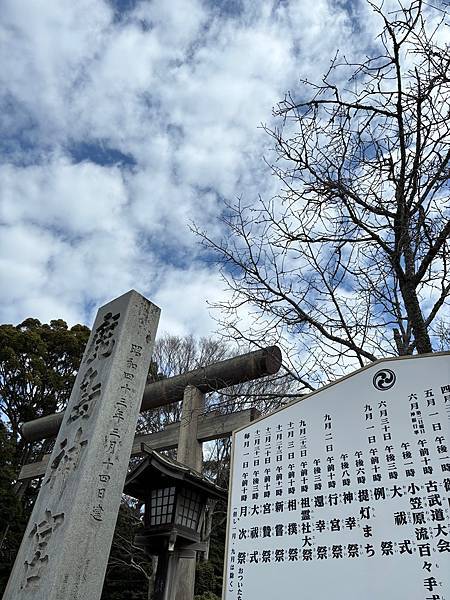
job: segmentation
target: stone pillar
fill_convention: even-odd
[[[105,573],[132,446],[139,409],[148,371],[160,310],[133,290],[99,309],[45,475],[4,595],[2,600],[98,600],[101,595]]]
[[[202,443],[197,440],[197,429],[198,417],[204,409],[204,394],[196,388],[192,386],[187,386],[184,393],[180,426],[177,456],[177,461],[200,472],[201,472],[203,459],[202,450]],[[192,600],[194,595],[195,575],[196,559],[191,559],[181,558],[178,570],[178,583],[176,595],[176,600]]]
[[[204,409],[204,394],[196,388],[192,386],[187,386],[184,393],[181,418],[180,423],[179,436],[177,452],[177,461],[200,472],[202,471],[203,458],[202,451],[202,443],[197,440],[197,428],[198,418]]]
[[[175,551],[170,552],[167,550],[160,553],[155,577],[153,593],[151,597],[152,600],[174,600],[178,582],[179,564],[180,560],[179,553]]]

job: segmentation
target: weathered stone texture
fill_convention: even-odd
[[[101,594],[105,572],[125,478],[160,312],[158,308],[133,290],[99,309],[99,310],[47,469],[29,523],[4,595],[3,600],[98,600]]]

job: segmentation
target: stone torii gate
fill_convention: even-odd
[[[254,420],[258,415],[256,409],[251,408],[227,414],[212,411],[204,414],[204,395],[209,392],[218,391],[230,386],[254,380],[277,373],[281,365],[281,352],[277,346],[270,346],[265,348],[228,359],[190,371],[184,374],[155,382],[146,385],[141,402],[140,412],[177,402],[186,400],[186,409],[189,413],[182,412],[181,422],[169,424],[163,431],[147,434],[135,435],[131,455],[135,456],[141,454],[141,443],[145,444],[156,450],[164,450],[178,448],[178,452],[186,452],[179,448],[179,438],[186,439],[186,434],[180,432],[196,426],[196,436],[193,442],[191,438],[182,443],[195,446],[197,442],[205,442],[231,435],[232,431]],[[60,412],[24,423],[21,428],[22,437],[29,442],[57,437],[65,412]],[[41,460],[23,465],[18,478],[19,483],[43,476],[51,455],[47,453]],[[201,397],[200,408],[195,408],[196,419],[192,419],[188,408],[193,396]],[[186,465],[195,468],[195,464]]]
[[[140,412],[183,400],[180,422],[171,424],[162,431],[155,433],[135,436],[131,451],[132,456],[140,455],[143,442],[154,450],[164,450],[177,448],[177,460],[201,473],[202,469],[202,444],[207,441],[230,436],[232,431],[254,420],[259,413],[253,408],[223,415],[217,411],[205,413],[205,394],[237,384],[253,380],[276,373],[281,365],[281,353],[278,347],[271,346],[266,348],[235,357],[170,378],[149,384],[145,387],[140,408]],[[22,436],[30,442],[57,436],[64,418],[64,413],[57,413],[22,424]],[[195,574],[195,560],[182,559],[179,569],[177,600],[192,600],[194,592]],[[18,478],[20,484],[45,474],[51,455],[44,455],[40,461],[26,464],[22,468]]]

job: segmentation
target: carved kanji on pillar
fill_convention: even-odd
[[[72,392],[30,521],[30,533],[24,537],[2,600],[98,600],[101,594],[106,567],[133,441],[137,418],[151,358],[151,353],[160,310],[134,291],[130,291],[99,310]]]
[[[80,418],[83,419],[89,418],[94,406],[96,399],[101,395],[101,382],[97,380],[98,375],[98,371],[91,367],[86,372],[80,385],[80,401],[74,405],[69,415],[68,420],[69,423],[74,421]]]
[[[94,361],[98,357],[105,358],[111,355],[115,344],[114,331],[118,325],[120,317],[120,312],[114,315],[110,312],[103,317],[103,321],[96,329],[93,337],[86,354],[86,363],[89,364]]]
[[[77,431],[72,442],[68,443],[68,438],[65,438],[59,445],[61,450],[51,463],[51,469],[50,473],[44,482],[44,485],[50,484],[50,489],[54,489],[55,483],[59,484],[60,488],[59,492],[62,493],[68,478],[73,471],[77,469],[84,449],[88,443],[88,439],[83,439],[83,431],[81,426]]]
[[[38,523],[34,523],[28,536],[30,544],[30,559],[24,561],[24,577],[21,588],[33,588],[37,586],[42,575],[43,570],[48,567],[49,559],[47,552],[47,547],[53,534],[64,521],[64,513],[53,515],[50,510],[46,510],[44,519]]]

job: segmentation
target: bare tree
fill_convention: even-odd
[[[153,366],[150,372],[150,379],[175,376],[189,371],[230,357],[238,352],[237,348],[220,340],[212,338],[203,338],[197,339],[191,335],[181,337],[165,334],[156,341],[153,356]],[[227,414],[255,406],[263,414],[271,411],[285,403],[293,396],[298,396],[292,388],[292,378],[284,374],[280,376],[276,375],[236,385],[220,391],[207,394],[205,404],[205,412]],[[227,486],[231,443],[229,437],[204,444],[204,472],[221,485]],[[139,432],[153,432],[162,430],[168,425],[181,419],[181,401],[148,411],[140,416],[138,427]]]
[[[192,335],[180,336],[165,334],[156,341],[152,359],[153,363],[149,377],[150,381],[179,375],[200,367],[206,366],[233,356],[239,352],[237,348],[221,340],[210,337],[196,338]],[[206,411],[217,411],[223,413],[230,413],[252,406],[257,408],[260,412],[265,413],[276,408],[292,396],[292,381],[284,372],[281,376],[277,375],[233,386],[207,395],[206,404]],[[148,411],[141,415],[138,426],[139,431],[152,432],[162,430],[166,425],[180,420],[181,414],[181,402]],[[245,347],[242,351],[249,350]]]
[[[450,281],[449,270],[450,207],[449,196],[450,152],[450,65],[447,12],[415,0],[405,8],[398,2],[396,11],[388,12],[371,1],[369,5],[382,24],[375,55],[357,63],[337,54],[320,83],[303,80],[296,95],[290,93],[274,108],[275,126],[263,126],[273,140],[276,159],[270,166],[280,185],[280,193],[269,200],[261,198],[253,204],[229,203],[223,217],[226,233],[222,240],[210,238],[207,232],[196,230],[210,253],[212,249],[231,292],[230,299],[217,305],[222,326],[231,338],[260,345],[270,340],[283,344],[288,360],[284,363],[306,390],[382,356],[432,352],[435,341],[433,331],[449,306]],[[247,327],[241,325],[245,310]]]
[[[437,349],[439,351],[447,351],[450,347],[450,325],[448,321],[445,323],[441,321],[438,325],[435,330],[435,334],[438,340]]]
[[[108,563],[102,599],[125,597],[142,598],[152,597],[147,593],[147,589],[152,590],[155,571],[152,558],[139,546],[135,542],[135,535],[143,532],[143,525],[141,517],[141,504],[124,495],[120,508]]]
[[[226,358],[230,354],[227,344],[219,340],[205,337],[198,339],[191,335],[180,336],[165,334],[156,341],[152,357],[153,364],[149,376],[149,381],[154,381],[158,379],[171,377],[182,374],[199,367],[208,365]],[[138,432],[152,432],[159,431],[169,424],[181,420],[181,401],[145,412],[140,417],[138,423]]]
[[[221,340],[209,337],[196,338],[192,335],[180,336],[166,334],[157,340],[153,354],[153,360],[157,363],[159,370],[166,377],[170,377],[185,373],[193,369],[211,364],[218,361],[223,360],[228,357],[230,353],[228,345]]]

